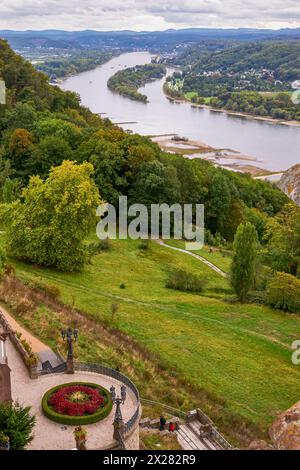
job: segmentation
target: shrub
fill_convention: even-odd
[[[120,285],[120,289],[125,289],[126,287],[125,283],[121,283]]]
[[[24,450],[33,438],[32,432],[35,424],[35,417],[30,415],[30,407],[24,407],[16,403],[11,402],[7,404],[0,404],[0,428],[3,434],[9,438],[10,446],[10,450]]]
[[[267,303],[274,308],[286,311],[300,313],[300,280],[291,275],[286,273],[278,272],[271,280],[268,284],[267,291]]]
[[[96,384],[74,382],[76,383],[63,384],[55,387],[46,392],[42,399],[42,408],[44,415],[51,420],[64,425],[85,425],[95,423],[107,417],[111,411],[112,405],[110,394],[106,389]],[[88,387],[99,391],[103,400],[103,405],[90,415],[86,413],[82,415],[80,414],[82,410],[77,409],[78,407],[78,403],[73,403],[70,415],[61,413],[56,411],[51,405],[51,400],[61,392],[66,387],[76,388],[81,387]],[[59,403],[57,409],[60,409],[62,403]],[[95,411],[90,409],[90,412]]]
[[[139,249],[142,250],[148,250],[150,247],[150,243],[149,239],[142,239],[139,245]]]
[[[109,239],[107,238],[108,239],[100,240],[99,240],[96,242],[89,243],[87,246],[87,250],[89,257],[95,256],[103,251],[107,251],[111,249],[111,243]]]
[[[61,293],[59,287],[56,286],[52,284],[50,284],[39,279],[37,280],[31,281],[32,287],[41,291],[48,296],[53,299],[55,299],[59,298]]]
[[[196,292],[198,293],[204,290],[206,284],[205,280],[191,273],[189,273],[183,270],[178,270],[170,273],[168,279],[166,283],[166,287],[172,289],[189,292]]]

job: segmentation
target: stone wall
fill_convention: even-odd
[[[29,354],[28,354],[17,335],[15,331],[10,326],[0,308],[0,324],[8,335],[10,340],[20,355],[21,358],[28,371],[31,378],[34,379],[38,377],[37,371],[37,367],[34,367],[29,364],[30,358]]]

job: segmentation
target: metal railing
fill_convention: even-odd
[[[134,384],[130,379],[120,372],[110,368],[110,367],[99,364],[74,362],[74,366],[75,370],[80,371],[95,372],[100,374],[105,375],[121,382],[125,385],[130,388],[137,400],[138,405],[134,413],[130,419],[125,423],[124,428],[124,434],[129,433],[139,419],[140,415],[140,396],[138,390]]]
[[[224,449],[228,450],[232,450],[233,448],[229,442],[222,436],[216,427],[213,422],[201,409],[197,408],[196,413],[197,418],[201,421],[201,418],[204,422],[204,424],[209,424],[211,428],[212,435],[216,442]]]
[[[180,410],[156,401],[146,399],[142,398],[141,400],[142,404],[148,405],[151,406],[156,406],[163,409],[164,410],[170,414],[174,416],[176,416],[185,420],[186,420],[187,416],[188,416],[187,413],[184,412]]]

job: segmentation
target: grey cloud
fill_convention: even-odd
[[[264,0],[147,0],[6,0],[0,0],[0,28],[23,29],[64,28],[69,30],[86,28],[102,30],[117,29],[129,29],[142,30],[161,29],[181,27],[271,27],[300,26],[300,0]]]

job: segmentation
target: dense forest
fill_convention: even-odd
[[[0,197],[3,203],[11,203],[21,196],[23,188],[27,186],[31,175],[37,175],[43,180],[48,177],[51,167],[61,165],[64,160],[71,160],[79,164],[87,162],[93,165],[93,178],[98,188],[102,199],[115,204],[118,200],[119,195],[127,194],[131,203],[138,202],[149,206],[153,203],[204,203],[206,208],[206,229],[213,236],[217,234],[228,240],[232,240],[239,223],[249,216],[260,224],[265,217],[273,216],[281,210],[287,200],[284,194],[269,183],[251,179],[248,175],[235,173],[215,167],[210,163],[197,159],[189,161],[178,155],[173,155],[162,152],[159,147],[148,138],[137,135],[130,135],[113,125],[110,121],[101,119],[80,105],[77,95],[49,85],[46,77],[13,52],[5,41],[0,41],[0,71],[8,89],[6,106],[0,106],[1,118],[0,125],[1,135]]]
[[[66,50],[62,57],[57,57],[46,59],[43,63],[37,64],[36,68],[50,77],[56,76],[58,78],[90,70],[99,66],[111,59],[118,52],[108,51],[105,52],[99,51],[82,50],[84,51],[70,51],[70,53],[66,54]]]
[[[175,59],[176,63],[182,66],[189,66],[191,69],[190,74],[199,74],[209,71],[233,72],[231,73],[245,72],[251,69],[268,69],[273,71],[275,79],[289,82],[298,79],[300,74],[300,45],[299,41],[278,42],[274,41],[270,42],[251,42],[246,44],[234,45],[226,49],[210,53],[203,53],[202,45],[200,44],[189,49]]]
[[[153,80],[160,79],[165,75],[166,71],[165,67],[163,65],[153,64],[146,64],[137,66],[120,71],[113,75],[108,81],[108,87],[112,90],[124,96],[126,96],[134,100],[140,101],[145,103],[148,101],[147,96],[143,94],[138,92],[138,89],[142,87],[147,83]]]

